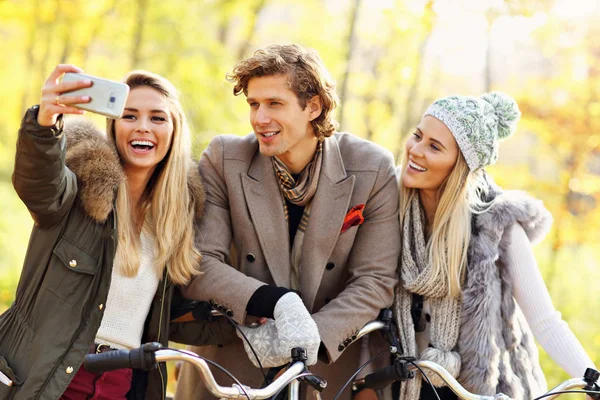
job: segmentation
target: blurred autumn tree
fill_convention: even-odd
[[[555,226],[544,243],[535,252],[554,301],[597,364],[600,364],[600,299],[595,289],[600,279],[599,257],[600,249],[600,106],[600,6],[596,0],[277,0],[138,0],[127,2],[112,0],[0,0],[0,84],[4,118],[0,120],[0,312],[7,308],[13,298],[31,225],[28,213],[14,193],[10,182],[17,128],[25,108],[37,102],[44,79],[58,62],[79,64],[87,73],[117,80],[134,68],[147,69],[166,76],[178,87],[194,131],[196,157],[215,133],[249,133],[246,102],[231,95],[231,86],[223,79],[237,60],[251,54],[254,49],[267,44],[294,42],[316,49],[337,81],[342,102],[337,115],[342,129],[380,143],[401,159],[402,142],[415,126],[426,106],[436,97],[455,92],[474,95],[486,90],[503,90],[517,97],[524,115],[516,136],[502,145],[499,163],[489,170],[503,187],[527,190],[545,202],[555,217]],[[541,361],[551,383],[567,378],[544,353]],[[89,116],[100,125],[104,123],[103,118]]]

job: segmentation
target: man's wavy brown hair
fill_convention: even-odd
[[[289,87],[296,95],[300,105],[304,109],[307,105],[308,101],[316,95],[320,97],[322,105],[322,113],[311,122],[316,136],[321,140],[332,135],[339,124],[333,118],[333,112],[339,101],[338,97],[335,91],[335,84],[316,51],[293,44],[287,45],[272,45],[256,51],[253,56],[237,63],[231,73],[227,75],[227,81],[234,83],[233,92],[236,96],[243,92],[247,97],[248,93],[248,84],[251,78],[278,75],[287,75]]]

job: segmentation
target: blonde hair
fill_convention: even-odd
[[[454,297],[460,294],[463,275],[467,261],[468,249],[471,236],[471,217],[472,213],[470,203],[472,197],[469,193],[471,187],[470,182],[473,177],[463,156],[459,151],[458,158],[453,169],[438,191],[438,204],[432,226],[431,236],[427,242],[427,252],[432,271],[430,278],[446,286],[449,296]],[[400,216],[401,226],[403,226],[407,211],[413,199],[419,195],[419,190],[400,185]]]
[[[171,146],[165,157],[157,166],[146,188],[142,201],[142,207],[145,217],[143,228],[149,230],[156,238],[156,248],[155,267],[162,273],[166,265],[168,277],[176,284],[187,284],[193,276],[200,274],[198,268],[201,255],[195,244],[195,216],[196,204],[188,189],[188,173],[192,167],[190,130],[175,87],[167,80],[161,76],[144,71],[131,71],[123,81],[129,85],[131,90],[140,87],[148,87],[157,91],[167,99],[170,107],[170,115],[173,122],[173,132]],[[125,181],[118,187],[116,199],[116,209],[118,229],[118,243],[115,261],[125,276],[136,276],[140,263],[140,244],[139,233],[133,219],[127,182]],[[115,137],[115,120],[107,119],[107,132],[114,145]]]

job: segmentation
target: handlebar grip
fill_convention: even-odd
[[[384,388],[392,384],[393,382],[401,380],[403,375],[401,368],[402,368],[400,363],[394,363],[393,365],[383,368],[371,374],[367,375],[364,379],[364,388],[370,388],[375,390],[379,390]]]
[[[125,368],[133,368],[130,357],[130,351],[126,350],[117,350],[98,354],[89,354],[84,357],[84,367],[86,371],[93,373],[98,373],[120,369]]]
[[[161,347],[160,343],[147,343],[138,348],[131,350],[116,350],[98,354],[89,354],[84,357],[84,368],[89,372],[98,373],[125,368],[140,369],[147,371],[153,369],[156,365],[155,351]]]

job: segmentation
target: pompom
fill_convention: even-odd
[[[510,96],[505,93],[496,91],[498,92],[485,93],[480,98],[493,106],[495,114],[498,120],[498,138],[503,139],[508,137],[513,134],[516,129],[516,126],[521,116],[521,113],[515,100]]]

